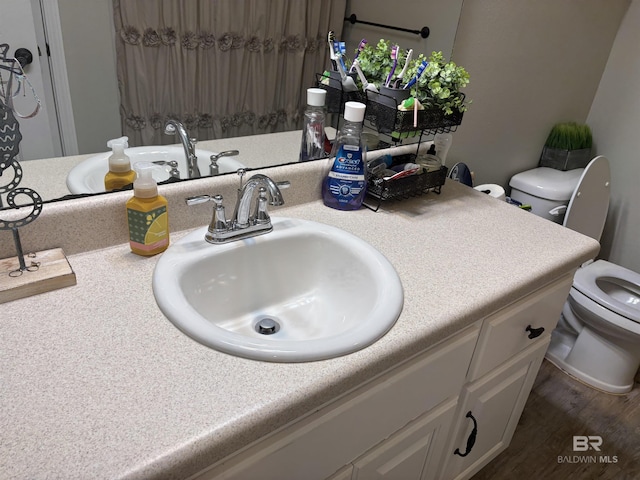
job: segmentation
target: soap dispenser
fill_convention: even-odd
[[[133,184],[134,196],[126,203],[131,251],[139,255],[150,256],[163,252],[169,246],[168,204],[166,199],[158,193],[157,184],[151,173],[159,167],[149,162],[136,162],[134,167],[137,175]]]
[[[105,190],[110,191],[123,188],[133,182],[136,174],[131,168],[130,160],[124,151],[128,146],[128,137],[125,136],[107,141],[107,147],[112,148],[112,153],[108,160],[109,167],[109,171],[105,176],[104,180]]]

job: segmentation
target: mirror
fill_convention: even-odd
[[[65,49],[66,69],[77,134],[77,144],[82,156],[77,156],[51,159],[22,161],[25,178],[22,185],[39,191],[45,200],[52,200],[68,194],[66,179],[68,172],[91,152],[106,152],[106,140],[121,136],[118,93],[114,70],[106,67],[115,63],[113,4],[119,0],[96,0],[92,2],[81,0],[58,0],[52,4],[57,5]],[[429,26],[430,34],[426,40],[415,34],[387,29],[362,23],[344,22],[338,26],[342,29],[340,39],[346,41],[348,54],[352,55],[361,39],[366,38],[374,44],[381,38],[389,39],[404,48],[413,48],[415,52],[428,54],[434,50],[441,50],[450,57],[463,0],[401,0],[402,9],[381,0],[347,0],[345,17],[356,13],[358,20],[418,30],[425,26]],[[299,149],[298,122],[281,132],[262,135],[233,137],[199,142],[198,148],[215,151],[240,149],[237,160],[251,168],[255,168],[297,162]],[[322,43],[325,54],[324,69],[329,66],[326,44]],[[35,176],[43,178],[43,186],[33,185]],[[305,73],[313,78],[317,72],[315,68]],[[108,86],[96,84],[101,80],[107,79]],[[177,143],[178,139],[170,139],[162,143]],[[33,0],[34,9],[39,0]],[[267,141],[272,147],[265,147]],[[22,2],[11,2],[16,5]]]

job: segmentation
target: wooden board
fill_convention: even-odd
[[[24,259],[27,267],[39,266],[33,271],[24,271],[18,276],[10,276],[10,273],[20,269],[18,257],[13,257],[0,260],[0,304],[65,287],[76,285],[76,277],[62,249],[58,248],[25,255]]]

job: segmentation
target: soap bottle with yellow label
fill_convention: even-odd
[[[134,181],[136,174],[131,168],[130,159],[124,151],[128,146],[128,137],[124,136],[116,139],[109,140],[106,145],[113,150],[108,160],[109,170],[104,179],[105,191],[111,191],[122,188],[130,184]]]
[[[164,197],[158,194],[157,184],[152,175],[153,170],[159,167],[149,162],[137,162],[134,166],[137,176],[133,184],[134,196],[126,203],[130,242],[130,247],[133,253],[145,256],[150,256],[163,252],[169,245],[168,203]]]

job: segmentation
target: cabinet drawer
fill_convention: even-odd
[[[469,374],[469,381],[473,381],[481,377],[521,351],[536,342],[546,338],[555,327],[560,317],[563,305],[567,298],[573,279],[573,274],[565,276],[516,303],[509,306],[484,320],[478,343]],[[527,330],[529,326],[532,330]]]
[[[433,408],[449,397],[457,396],[464,382],[469,363],[477,340],[479,327],[474,325],[437,346],[403,364],[306,418],[255,444],[250,448],[197,477],[198,479],[275,480],[324,479],[341,467],[349,463],[417,417]]]

